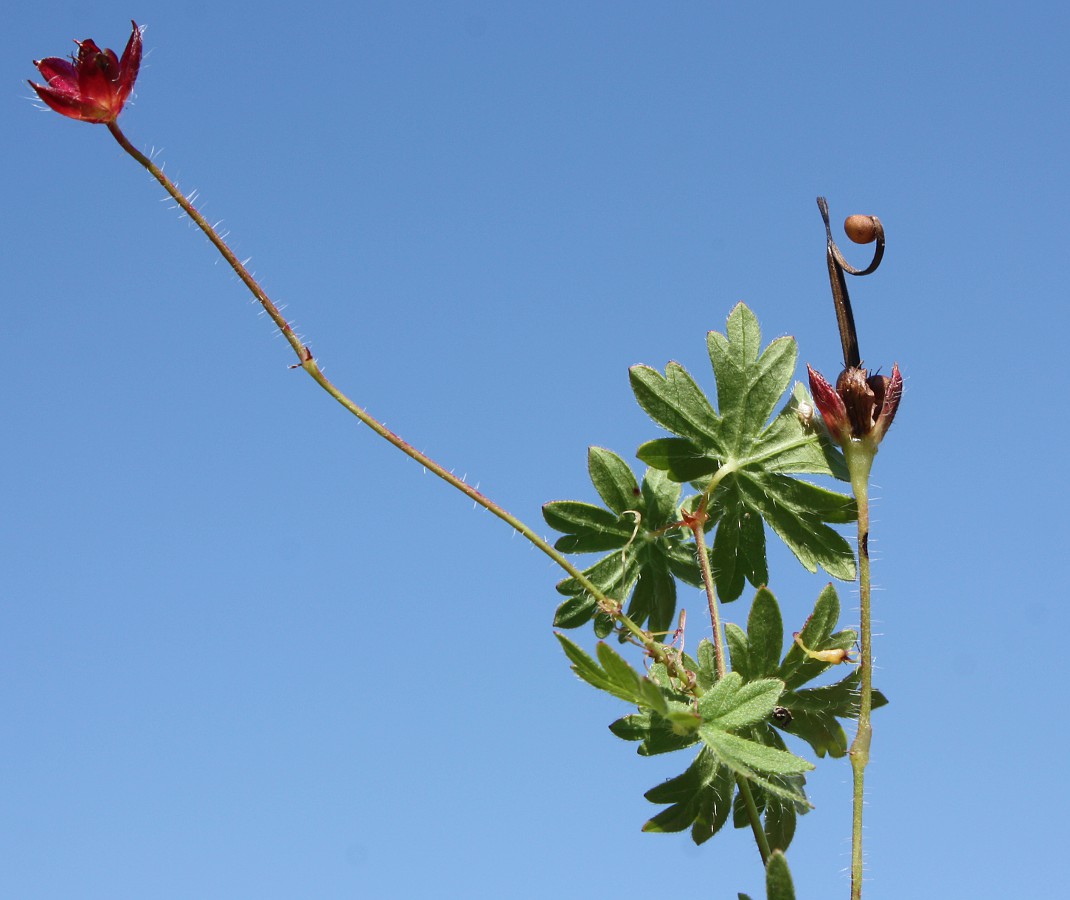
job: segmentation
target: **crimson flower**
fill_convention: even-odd
[[[115,122],[131,92],[138,73],[142,54],[142,42],[141,33],[136,23],[132,22],[133,31],[120,60],[112,49],[100,50],[92,40],[77,41],[78,53],[69,60],[54,57],[33,61],[48,85],[29,83],[43,102],[54,111],[80,121],[109,124]]]
[[[860,367],[848,367],[840,374],[835,388],[817,371],[808,366],[809,380],[814,401],[823,418],[833,440],[842,445],[851,440],[862,440],[875,449],[892,423],[901,398],[903,381],[896,363],[890,377],[877,375],[867,377],[867,370]]]

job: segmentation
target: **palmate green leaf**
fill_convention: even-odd
[[[729,455],[750,452],[750,439],[746,436],[755,426],[764,427],[794,373],[797,357],[795,342],[789,338],[778,338],[761,353],[761,334],[756,316],[740,302],[729,314],[725,335],[712,330],[707,336],[707,345],[716,380],[722,426],[719,432],[721,445]]]
[[[701,577],[687,529],[669,527],[679,520],[681,486],[656,469],[650,469],[640,485],[628,466],[616,453],[592,446],[587,454],[590,477],[606,508],[578,501],[553,501],[542,508],[547,524],[564,533],[554,546],[565,553],[611,552],[585,570],[583,574],[607,596],[625,603],[627,614],[639,625],[646,623],[653,633],[667,633],[673,628],[677,597],[676,577],[690,584],[701,584]],[[612,621],[598,610],[596,602],[573,577],[559,582],[557,590],[568,597],[556,612],[555,627],[576,628],[595,618],[597,634],[602,638],[612,631]]]
[[[808,689],[801,687],[832,668],[831,664],[807,656],[793,640],[783,658],[779,659],[785,642],[781,614],[775,597],[764,587],[756,593],[751,609],[746,633],[736,625],[725,625],[733,672],[746,683],[763,685],[772,680],[786,687],[774,705],[780,716],[770,715],[762,727],[753,732],[758,741],[783,749],[777,729],[801,738],[811,745],[818,756],[843,757],[847,751],[847,737],[840,719],[857,718],[859,673],[853,666],[838,683]],[[856,633],[849,629],[834,632],[841,609],[836,591],[830,583],[819,595],[813,611],[800,631],[800,639],[810,650],[849,649],[855,644]],[[878,691],[873,692],[873,709],[885,705],[888,700]]]
[[[643,461],[681,483],[704,479],[712,486],[709,511],[717,529],[711,552],[720,595],[726,601],[739,597],[747,580],[757,588],[768,580],[763,521],[787,544],[803,565],[812,572],[821,567],[835,577],[850,580],[855,576],[854,556],[847,541],[829,526],[853,520],[858,513],[852,498],[795,478],[802,474],[847,477],[841,452],[832,445],[823,429],[810,426],[799,413],[799,404],[812,401],[799,384],[775,417],[769,420],[792,379],[797,359],[797,347],[791,338],[776,339],[762,353],[757,319],[744,304],[738,304],[728,318],[726,334],[709,333],[708,349],[715,376],[720,411],[715,411],[691,376],[678,363],[670,363],[664,374],[643,365],[631,368],[631,383],[638,403],[655,421],[678,437],[657,439],[641,446],[637,455]]]
[[[640,574],[626,611],[630,618],[638,623],[649,621],[651,628],[654,632],[668,632],[672,627],[677,598],[676,585],[664,553],[648,545],[640,550],[638,555]]]

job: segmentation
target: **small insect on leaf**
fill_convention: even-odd
[[[801,640],[799,632],[793,633],[794,641],[807,656],[812,659],[834,665],[845,663],[856,663],[857,659],[852,657],[848,650],[839,648],[834,648],[823,650],[812,650],[806,647]]]

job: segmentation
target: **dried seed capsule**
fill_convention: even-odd
[[[858,244],[866,244],[871,243],[876,239],[877,229],[872,217],[864,215],[851,215],[844,221],[844,230],[849,239]]]

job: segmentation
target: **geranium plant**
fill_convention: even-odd
[[[802,815],[810,808],[805,776],[815,763],[793,751],[807,747],[817,759],[850,757],[854,778],[851,897],[861,897],[864,773],[870,754],[872,711],[887,701],[872,685],[868,483],[873,460],[898,410],[903,382],[897,365],[884,377],[863,369],[845,275],[868,275],[880,265],[885,245],[883,226],[875,216],[849,216],[844,229],[853,241],[876,244],[873,260],[864,270],[850,266],[833,240],[826,200],[817,201],[825,226],[828,271],[843,349],[844,368],[834,385],[809,367],[809,390],[793,381],[798,355],[794,339],[780,338],[763,347],[757,318],[742,302],[730,311],[724,330],[706,336],[716,402],[680,364],[630,369],[635,400],[661,431],[639,447],[634,456],[647,468],[638,475],[622,456],[595,445],[588,453],[589,474],[600,503],[558,499],[543,506],[543,518],[560,536],[552,546],[528,525],[394,434],[325,378],[309,348],[211,225],[152,161],[133,146],[116,123],[135,85],[142,54],[142,33],[135,23],[122,56],[84,39],[71,59],[49,58],[34,62],[46,83],[29,83],[46,106],[69,118],[105,126],[122,148],[152,175],[206,235],[286,337],[300,367],[349,412],[403,452],[517,530],[564,570],[554,622],[563,653],[580,679],[624,702],[627,711],[610,726],[617,738],[636,743],[640,755],[685,752],[679,775],[649,789],[645,796],[657,809],[643,827],[648,832],[686,832],[702,845],[729,824],[751,830],[765,873],[769,900],[795,897],[785,856]],[[770,587],[765,539],[770,533],[783,542],[806,569],[860,585],[860,629],[841,628],[838,590],[829,583],[808,609],[783,611]],[[713,636],[687,652],[685,614],[677,611],[678,583],[704,590]],[[721,606],[754,590],[745,624],[723,623]],[[581,629],[598,638],[593,653],[562,632]],[[848,483],[849,494],[813,483],[814,476]],[[840,528],[854,522],[857,530],[857,556]],[[570,557],[591,554],[600,557],[582,567]],[[858,721],[850,745],[843,720]]]

